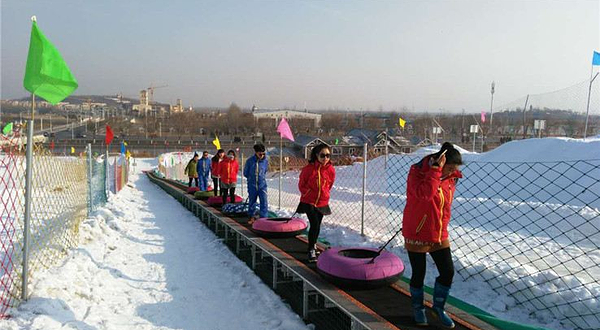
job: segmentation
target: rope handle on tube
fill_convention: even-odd
[[[368,262],[369,264],[374,262],[374,261],[381,253],[390,242],[399,234],[402,229],[402,226],[392,237],[392,238],[385,243],[377,252],[376,256],[375,256]]]

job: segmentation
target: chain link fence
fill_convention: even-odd
[[[17,306],[27,291],[23,292],[23,281],[34,276],[41,270],[51,266],[64,257],[72,247],[78,246],[79,223],[92,211],[107,202],[108,193],[106,156],[96,157],[53,156],[43,145],[42,141],[33,140],[31,164],[31,192],[29,201],[26,197],[27,173],[26,138],[0,135],[0,188],[2,192],[0,206],[0,317],[6,317],[8,308]],[[117,177],[114,187],[122,187],[128,180],[127,160],[115,161]],[[24,259],[26,226],[26,210],[28,202],[30,209],[27,246],[28,257]],[[27,273],[23,274],[24,260],[27,260]]]
[[[459,180],[454,199],[450,231],[457,274],[462,281],[473,280],[486,282],[495,292],[509,297],[540,320],[558,319],[565,325],[581,329],[600,329],[600,196],[600,161],[583,161],[538,163],[499,163],[469,162],[461,168],[464,178]],[[336,166],[336,180],[331,195],[332,216],[325,217],[324,221],[339,228],[359,233],[378,241],[386,241],[400,228],[406,200],[406,181],[410,166],[420,160],[422,156],[410,155],[388,155],[379,157],[370,161],[349,166]],[[299,171],[282,173],[281,208],[293,212],[299,202],[298,183]],[[278,206],[279,191],[276,172],[269,182],[269,198],[271,205]],[[400,236],[392,243],[396,246],[403,246],[403,240]]]
[[[461,169],[465,178],[459,179],[454,198],[452,216],[449,229],[458,280],[484,282],[498,294],[513,298],[515,306],[521,306],[541,322],[556,319],[565,325],[581,329],[600,329],[600,200],[600,160],[584,161],[538,162],[467,162]],[[406,202],[406,182],[409,169],[422,158],[422,153],[383,156],[345,166],[336,166],[336,180],[332,190],[330,204],[334,214],[324,218],[324,222],[336,228],[325,233],[339,241],[347,238],[346,233],[363,234],[376,243],[390,239],[401,226],[403,210]],[[298,180],[299,170],[282,172],[282,185],[279,191],[279,172],[270,172],[268,179],[268,200],[271,208],[294,212],[299,202]],[[165,177],[175,178],[182,174],[189,157],[182,157],[182,162],[173,161],[171,166],[165,161],[158,167]],[[404,244],[400,234],[391,245],[399,247]]]

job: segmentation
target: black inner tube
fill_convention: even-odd
[[[378,252],[376,251],[367,250],[363,249],[345,249],[347,250],[342,250],[338,251],[338,254],[346,257],[353,258],[361,259],[372,258],[378,256]]]
[[[269,218],[266,220],[273,221],[279,221],[286,222],[291,220],[293,218],[285,217],[279,217],[277,218]]]

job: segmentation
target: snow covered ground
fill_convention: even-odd
[[[294,313],[248,268],[232,254],[218,238],[177,202],[148,180],[140,171],[156,166],[156,159],[136,161],[135,173],[131,177],[131,183],[117,195],[113,195],[106,206],[102,207],[82,223],[80,229],[80,245],[59,265],[36,274],[30,287],[31,296],[29,300],[10,312],[12,318],[0,321],[0,329],[176,329],[309,329],[299,317]]]

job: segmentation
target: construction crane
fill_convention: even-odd
[[[148,105],[152,105],[154,103],[153,98],[153,94],[155,89],[168,87],[168,85],[157,86],[153,86],[153,84],[151,84],[151,86],[147,88],[148,94]]]

